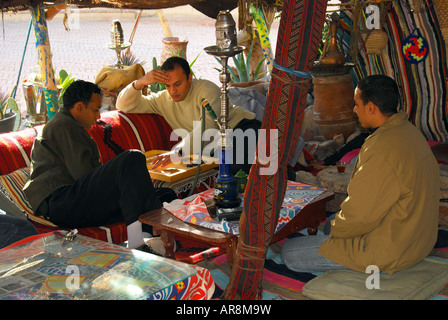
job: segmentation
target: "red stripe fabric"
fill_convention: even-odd
[[[97,143],[100,155],[100,161],[103,163],[111,159],[124,150],[135,149],[143,150],[143,152],[155,149],[160,150],[170,150],[177,141],[170,141],[169,138],[172,130],[163,117],[153,114],[135,114],[125,113],[118,111],[110,111],[102,114],[102,121],[106,124],[95,124],[88,132]]]
[[[19,132],[14,132],[2,134],[0,136],[0,174],[3,175],[8,174],[22,167],[28,166],[29,158],[33,142],[37,132],[33,127]]]

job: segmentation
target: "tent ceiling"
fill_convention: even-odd
[[[230,9],[231,10],[238,6],[238,0],[73,0],[69,2],[81,8],[90,8],[101,7],[127,9],[159,9],[170,8],[185,5],[190,5],[199,11],[210,17],[215,18],[220,10]],[[26,0],[2,0],[0,5],[4,11],[23,11],[27,10],[31,7],[39,5],[50,5],[53,3],[59,3],[64,1]]]

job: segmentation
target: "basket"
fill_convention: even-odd
[[[448,1],[446,0],[434,0],[434,4],[435,10],[441,31],[442,35],[447,43],[448,43]]]
[[[387,33],[380,29],[375,29],[371,31],[367,37],[365,46],[367,54],[381,55],[383,50],[386,46],[388,41],[388,38]]]

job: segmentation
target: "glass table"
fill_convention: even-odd
[[[207,299],[211,297],[214,291],[214,282],[208,270],[198,267],[136,250],[130,250],[124,247],[116,245],[79,235],[72,241],[63,241],[67,231],[57,231],[47,234],[31,237],[0,250],[0,300],[40,300],[44,299],[65,300],[128,300]]]

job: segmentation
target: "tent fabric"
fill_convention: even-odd
[[[224,299],[237,299],[250,300],[262,298],[261,280],[267,247],[275,228],[287,184],[287,164],[295,149],[290,146],[295,146],[298,141],[305,109],[308,90],[310,84],[308,79],[299,78],[284,71],[285,68],[297,71],[309,72],[314,62],[321,37],[327,2],[326,0],[290,0],[284,2],[278,35],[275,62],[283,68],[273,68],[264,117],[262,123],[261,129],[266,131],[266,140],[260,138],[258,143],[256,163],[252,166],[249,176],[249,182],[246,189],[244,208],[240,221],[240,235],[237,248],[237,258],[234,262],[230,282],[224,293]],[[265,170],[269,170],[268,153],[271,159],[278,157],[278,169],[267,172],[259,172]],[[278,153],[271,149],[278,146]],[[275,139],[275,131],[279,138]],[[271,136],[275,144],[271,143]],[[273,133],[270,129],[276,129]]]

